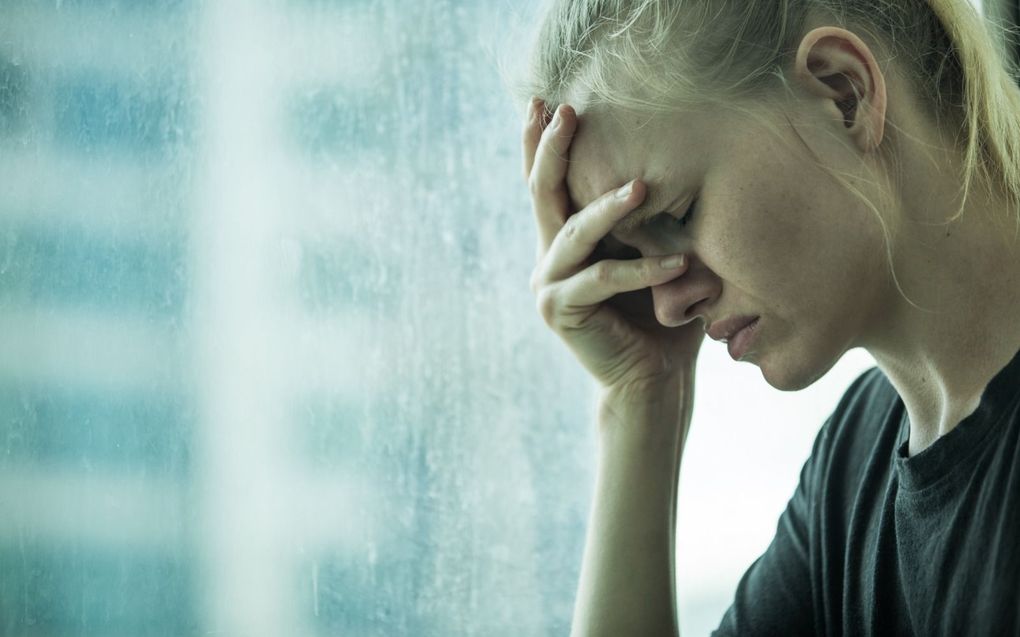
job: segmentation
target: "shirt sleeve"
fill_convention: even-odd
[[[798,636],[815,634],[810,553],[811,519],[816,508],[814,502],[817,480],[817,468],[824,461],[820,458],[823,439],[827,434],[830,417],[817,436],[810,456],[802,468],[798,485],[785,510],[779,518],[776,533],[769,547],[748,569],[739,582],[733,603],[724,615],[719,628],[712,633],[713,637],[768,635]]]

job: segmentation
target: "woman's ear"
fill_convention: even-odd
[[[861,150],[867,152],[877,149],[883,138],[887,99],[884,77],[867,45],[853,33],[838,27],[826,26],[813,29],[802,40],[795,59],[794,75],[811,95],[821,98],[828,115],[842,124]]]

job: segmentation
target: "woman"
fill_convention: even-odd
[[[552,3],[539,30],[527,93],[534,96],[524,130],[524,161],[539,232],[538,262],[531,281],[541,315],[600,384],[598,478],[573,623],[575,635],[675,635],[673,556],[677,475],[692,414],[696,359],[704,335],[727,342],[731,357],[756,364],[772,387],[795,391],[817,381],[849,348],[864,347],[879,364],[854,382],[822,428],[771,545],[745,574],[717,635],[1020,634],[1020,137],[1020,94],[980,19],[966,0],[673,0],[561,0]]]

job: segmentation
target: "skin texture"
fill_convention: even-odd
[[[687,225],[679,227],[668,213],[640,230],[613,234],[607,243],[615,253],[627,245],[645,256],[687,253],[691,264],[686,274],[650,290],[656,318],[663,326],[676,327],[700,318],[703,329],[719,320],[739,316],[760,316],[755,344],[745,359],[759,365],[768,382],[779,389],[796,390],[811,384],[840,358],[883,298],[873,283],[880,278],[884,250],[880,226],[853,196],[838,187],[802,153],[761,130],[759,126],[733,114],[691,113],[671,116],[628,135],[637,122],[604,113],[581,114],[581,124],[572,146],[569,191],[581,200],[617,175],[637,174],[648,187],[650,198],[662,201],[663,209],[681,217],[694,197],[697,201]],[[610,147],[628,149],[621,153],[599,152]]]
[[[703,328],[720,319],[742,315],[761,316],[755,344],[745,359],[759,366],[766,381],[780,390],[801,390],[822,376],[852,347],[868,349],[905,401],[911,425],[910,453],[922,451],[976,408],[983,388],[1020,347],[1020,251],[1012,235],[990,219],[1010,219],[1004,198],[993,193],[976,192],[961,219],[945,224],[959,206],[959,153],[940,137],[892,66],[880,68],[868,46],[852,33],[836,27],[820,27],[804,36],[794,72],[796,99],[772,116],[787,144],[747,118],[731,111],[691,112],[649,118],[596,107],[576,112],[564,108],[565,118],[574,118],[565,186],[573,209],[578,211],[606,191],[638,177],[654,207],[666,213],[650,225],[633,231],[620,224],[603,241],[603,256],[688,254],[689,269],[670,281],[649,286],[654,318],[670,329],[700,319]],[[814,164],[807,149],[878,202],[882,193],[891,195],[892,206],[882,211],[891,226],[895,274],[913,305],[899,293],[888,265],[882,230],[873,212]],[[902,167],[895,176],[878,161],[880,145],[893,143],[886,134],[887,118],[898,124]],[[681,217],[694,197],[698,201],[687,226],[679,227],[669,215]]]

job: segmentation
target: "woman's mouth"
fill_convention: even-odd
[[[757,328],[760,320],[760,316],[736,333],[728,340],[727,345],[728,353],[735,362],[743,358],[751,347],[757,335]]]

